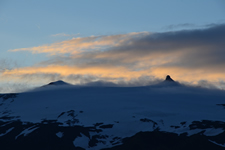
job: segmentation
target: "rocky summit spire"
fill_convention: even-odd
[[[174,82],[174,80],[168,75],[167,74],[165,81]]]

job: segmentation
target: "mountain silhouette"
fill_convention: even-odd
[[[172,82],[176,82],[169,76],[171,75],[167,75],[165,81]]]
[[[47,85],[54,85],[58,86],[65,85],[70,85],[70,84],[65,82],[61,80],[57,80],[59,81],[51,82]]]

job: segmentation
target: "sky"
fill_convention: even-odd
[[[173,0],[168,1],[150,0],[88,0],[84,1],[78,0],[41,0],[37,1],[33,0],[0,0],[0,38],[1,42],[0,47],[0,92],[15,92],[59,80],[63,80],[73,84],[83,84],[96,81],[113,82],[122,85],[133,86],[150,84],[156,81],[163,80],[168,73],[173,79],[182,83],[207,87],[214,87],[225,89],[225,1],[221,0],[189,0],[185,1]]]

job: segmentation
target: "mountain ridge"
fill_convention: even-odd
[[[0,94],[0,139],[0,149],[14,149],[18,148],[27,150],[32,149],[36,150],[41,149],[59,149],[75,150],[83,149],[87,150],[104,149],[117,149],[130,150],[137,149],[144,150],[146,147],[154,149],[173,149],[178,146],[181,149],[205,149],[209,148],[219,150],[225,148],[225,121],[224,117],[225,91],[204,89],[183,86],[178,84],[170,77],[174,81],[166,80],[155,86],[127,87],[103,87],[99,88],[93,87],[85,87],[73,88],[73,85],[68,88],[48,88],[52,90],[40,90],[29,92],[10,94]],[[56,81],[49,85],[51,87],[64,87],[65,83]],[[177,141],[180,141],[177,145]],[[189,143],[195,143],[194,145]]]

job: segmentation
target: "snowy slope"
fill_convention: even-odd
[[[44,149],[82,149],[93,150],[106,148],[121,149],[127,149],[122,147],[130,140],[133,144],[139,140],[131,141],[137,137],[151,136],[157,132],[157,135],[166,134],[174,134],[179,139],[185,135],[185,142],[193,138],[202,139],[206,146],[216,149],[225,149],[225,91],[213,90],[185,86],[173,81],[167,80],[157,85],[140,87],[102,87],[74,86],[61,81],[47,85],[31,91],[15,94],[4,94],[0,95],[0,143],[4,143],[1,149],[14,148],[10,143],[14,143],[14,146],[20,147],[26,149]],[[141,150],[141,145],[145,145],[146,143],[139,144]]]

